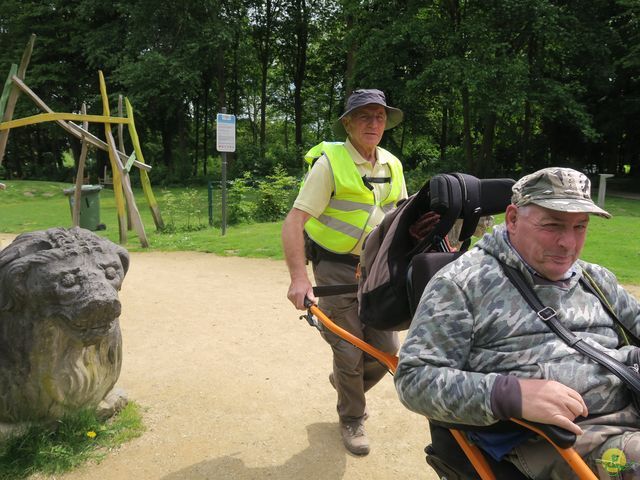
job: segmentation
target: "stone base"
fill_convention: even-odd
[[[99,419],[105,420],[113,416],[119,412],[128,404],[128,400],[126,392],[120,388],[113,388],[97,406],[96,412]]]

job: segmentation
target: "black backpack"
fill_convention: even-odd
[[[386,215],[384,219],[367,237],[360,258],[360,268],[361,274],[358,285],[359,317],[363,323],[380,330],[402,330],[408,328],[418,300],[412,297],[410,284],[415,275],[433,274],[419,270],[412,273],[412,261],[415,256],[427,252],[444,252],[433,262],[429,262],[430,268],[440,268],[467,250],[480,217],[502,213],[510,203],[512,186],[515,182],[511,179],[480,179],[464,173],[437,174],[416,193],[403,202],[394,210]],[[440,220],[433,230],[417,244],[409,233],[409,229],[421,216],[430,211],[440,214]],[[463,221],[459,236],[461,246],[456,252],[452,252],[446,237],[458,219]]]

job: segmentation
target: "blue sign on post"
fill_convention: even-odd
[[[220,152],[235,152],[236,146],[236,116],[231,114],[217,113],[217,127],[216,131],[217,145],[217,150]]]

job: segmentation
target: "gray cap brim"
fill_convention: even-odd
[[[537,199],[527,203],[537,205],[552,210],[573,213],[585,213],[594,214],[608,219],[612,217],[610,213],[599,207],[591,201],[583,199],[572,199],[562,198],[556,199],[550,198],[541,200]]]
[[[401,110],[393,107],[383,105],[387,114],[387,118],[384,131],[386,131],[393,128],[402,122],[404,115]],[[365,105],[361,105],[353,109],[346,111],[336,120],[332,123],[332,130],[336,138],[342,139],[347,137],[347,133],[342,122],[342,119],[358,108],[368,105],[379,105],[379,103],[370,103]]]

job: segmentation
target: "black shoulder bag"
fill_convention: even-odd
[[[638,408],[640,404],[640,375],[636,369],[622,363],[605,353],[592,346],[581,339],[559,322],[556,311],[552,308],[544,305],[526,281],[520,271],[503,263],[501,264],[506,275],[537,314],[549,327],[556,334],[566,343],[570,346],[606,368],[624,382],[633,394],[634,405]],[[613,318],[615,323],[628,335],[632,335],[621,323],[609,305],[598,293],[594,288],[589,288],[599,299]]]

